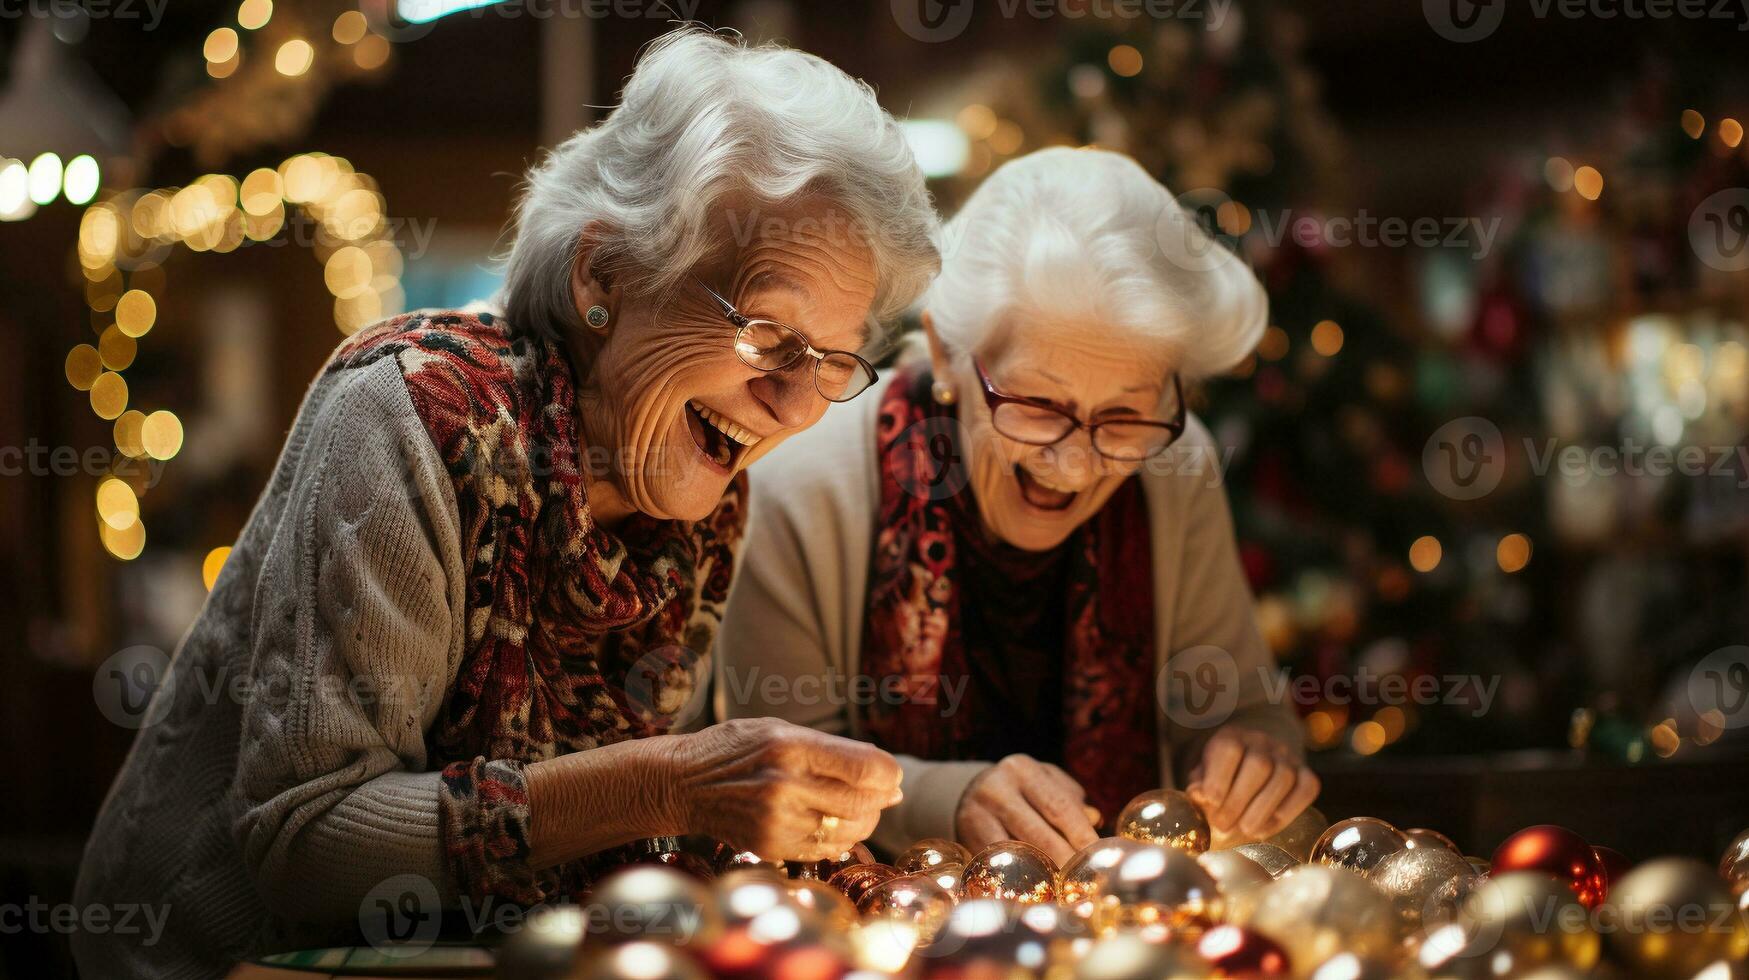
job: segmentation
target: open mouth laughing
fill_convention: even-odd
[[[761,438],[719,413],[695,401],[688,401],[686,411],[688,428],[702,455],[708,463],[725,473],[732,472],[735,464],[747,450],[758,444]]]
[[[1017,464],[1014,467],[1014,474],[1020,488],[1021,494],[1027,503],[1041,510],[1050,511],[1059,511],[1068,508],[1075,500],[1077,492],[1066,488],[1060,487]]]

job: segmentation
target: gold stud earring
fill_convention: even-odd
[[[585,321],[590,328],[599,333],[605,333],[611,315],[605,307],[598,305],[591,305],[585,313]]]
[[[933,399],[940,405],[952,405],[956,399],[956,392],[952,386],[943,381],[938,380],[932,383],[931,391]]]

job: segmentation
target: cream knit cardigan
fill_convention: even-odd
[[[846,678],[857,678],[879,486],[874,437],[881,392],[877,389],[849,403],[834,406],[814,428],[794,436],[751,469],[749,525],[717,645],[714,701],[718,719],[771,715],[836,734],[865,738]],[[1163,670],[1174,651],[1214,646],[1214,662],[1233,709],[1224,723],[1267,731],[1298,751],[1303,741],[1296,715],[1274,678],[1275,666],[1256,624],[1252,597],[1239,565],[1230,511],[1217,475],[1224,462],[1206,428],[1195,418],[1155,471],[1142,473],[1152,541],[1158,664]],[[902,756],[904,801],[884,814],[872,841],[892,853],[923,837],[954,837],[954,813],[968,782],[995,761],[941,762]],[[1157,695],[1162,787],[1175,785],[1175,773],[1194,766],[1201,747],[1213,732],[1214,711],[1169,711]]]

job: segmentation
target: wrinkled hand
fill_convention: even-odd
[[[1085,790],[1061,768],[1022,754],[1009,755],[973,779],[963,795],[956,811],[955,828],[960,841],[975,852],[993,842],[1015,839],[1037,846],[1060,865],[1076,852],[1099,838],[1094,826],[1100,815],[1085,804]]]
[[[810,861],[841,854],[873,832],[881,811],[901,801],[901,769],[891,755],[867,743],[826,734],[773,718],[735,719],[677,739],[672,762],[680,821],[689,833],[705,834],[768,859]],[[838,820],[823,836],[816,836],[826,815]]]
[[[1278,833],[1315,800],[1321,787],[1318,777],[1300,762],[1295,752],[1271,736],[1254,730],[1226,728],[1217,732],[1205,746],[1201,762],[1189,773],[1187,793],[1205,809],[1215,835],[1261,840]]]

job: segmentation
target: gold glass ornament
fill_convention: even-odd
[[[1599,936],[1592,928],[1588,912],[1565,884],[1542,872],[1509,872],[1480,883],[1461,906],[1456,921],[1430,931],[1420,946],[1419,961],[1434,976],[1513,975],[1559,965],[1586,972],[1597,963],[1601,946]]]
[[[1235,923],[1265,935],[1283,947],[1299,976],[1309,976],[1312,968],[1345,951],[1363,959],[1395,956],[1400,932],[1396,913],[1390,902],[1357,873],[1345,868],[1302,864],[1251,894],[1254,900],[1243,921]]]
[[[947,924],[932,944],[911,961],[919,980],[982,980],[1019,980],[1049,975],[1053,964],[1068,960],[1070,943],[1076,940],[1075,922],[1052,905],[1044,904],[1021,907],[996,899],[966,899],[951,911]]]
[[[958,864],[962,866],[970,862],[973,856],[969,850],[957,842],[941,838],[925,838],[918,841],[897,856],[892,864],[902,873],[924,872],[942,864]]]
[[[718,876],[736,869],[750,867],[760,867],[772,870],[781,875],[786,874],[784,862],[767,860],[752,852],[740,850],[726,843],[719,843],[710,859],[711,866]]]
[[[584,909],[573,904],[533,909],[521,929],[508,932],[495,957],[499,976],[540,978],[569,976],[583,957],[583,945],[589,927]]]
[[[1734,895],[1739,897],[1749,893],[1749,830],[1745,830],[1734,839],[1726,849],[1721,859],[1718,871]]]
[[[916,930],[919,944],[927,944],[933,941],[945,924],[954,906],[954,897],[927,874],[913,873],[891,877],[870,889],[857,904],[857,911],[867,918],[893,919],[908,924]]]
[[[1307,806],[1286,828],[1264,841],[1280,847],[1295,858],[1298,863],[1308,863],[1314,843],[1329,826],[1329,820],[1315,807]]]
[[[1224,900],[1214,878],[1195,858],[1175,848],[1153,845],[1123,859],[1117,866],[1108,872],[1093,897],[1092,928],[1102,936],[1121,930],[1139,930],[1156,939],[1179,935],[1193,937],[1220,921],[1225,911]]]
[[[1463,852],[1450,838],[1438,831],[1426,828],[1412,828],[1401,831],[1405,839],[1404,848],[1411,849],[1434,847],[1448,850],[1462,858]]]
[[[1199,980],[1214,975],[1212,966],[1190,947],[1149,941],[1135,934],[1121,933],[1101,939],[1094,943],[1075,965],[1072,976],[1076,980]]]
[[[1138,841],[1175,847],[1194,856],[1208,851],[1211,840],[1209,822],[1201,808],[1186,793],[1177,790],[1161,789],[1140,793],[1121,810],[1116,821],[1117,835]]]
[[[1253,859],[1235,850],[1212,850],[1196,858],[1216,881],[1224,896],[1231,898],[1251,888],[1270,882],[1274,877]]]
[[[1611,887],[1600,911],[1600,921],[1610,925],[1603,936],[1614,958],[1630,967],[1635,976],[1656,980],[1688,978],[1717,961],[1735,962],[1749,955],[1749,923],[1735,902],[1729,886],[1706,865],[1685,858],[1662,858],[1639,864]]]
[[[1278,845],[1266,843],[1250,843],[1236,846],[1231,850],[1254,861],[1274,878],[1278,878],[1303,863],[1297,860],[1288,852]]]
[[[1384,821],[1369,817],[1357,817],[1337,822],[1326,829],[1313,846],[1309,863],[1330,866],[1344,867],[1364,875],[1370,872],[1384,858],[1404,848],[1405,840],[1403,833]]]
[[[673,944],[695,941],[711,942],[721,930],[724,920],[709,889],[696,878],[665,866],[651,864],[629,866],[602,879],[589,894],[589,906],[610,910],[614,914],[604,917],[601,931],[591,936],[591,942],[607,943],[643,940]]]
[[[1375,867],[1367,879],[1392,902],[1404,926],[1409,930],[1431,929],[1454,920],[1463,903],[1479,882],[1479,878],[1466,860],[1456,852],[1436,844],[1404,849],[1388,856]]]
[[[859,917],[856,908],[843,893],[824,882],[814,879],[798,879],[788,883],[786,889],[791,899],[799,906],[809,910],[832,930],[840,933],[847,932],[858,923]]]
[[[937,865],[927,873],[931,877],[947,891],[957,899],[962,893],[962,881],[964,866],[958,863]]]
[[[1486,858],[1474,855],[1464,855],[1465,859],[1472,867],[1478,875],[1487,876],[1492,873],[1492,869],[1491,862]]]
[[[634,942],[608,948],[599,946],[587,953],[576,972],[565,975],[578,980],[707,980],[709,974],[686,952],[664,944],[645,942]],[[510,976],[501,969],[499,975]]]
[[[1095,895],[1108,873],[1125,858],[1149,846],[1137,841],[1120,837],[1112,837],[1099,840],[1079,850],[1059,871],[1057,882],[1057,899],[1061,905],[1082,919],[1091,919]]]
[[[877,863],[850,866],[833,875],[827,884],[843,893],[854,904],[860,901],[872,887],[889,878],[897,876],[899,872],[890,865]]]
[[[862,864],[871,864],[876,863],[867,847],[860,843],[835,858],[811,862],[790,862],[785,865],[789,877],[800,880],[829,881],[833,875],[847,867]]]
[[[1002,841],[991,845],[976,855],[963,871],[961,881],[961,896],[968,898],[997,898],[1024,904],[1034,904],[1054,901],[1056,896],[1055,879],[1057,868],[1049,857],[1032,845],[1017,841]]]

